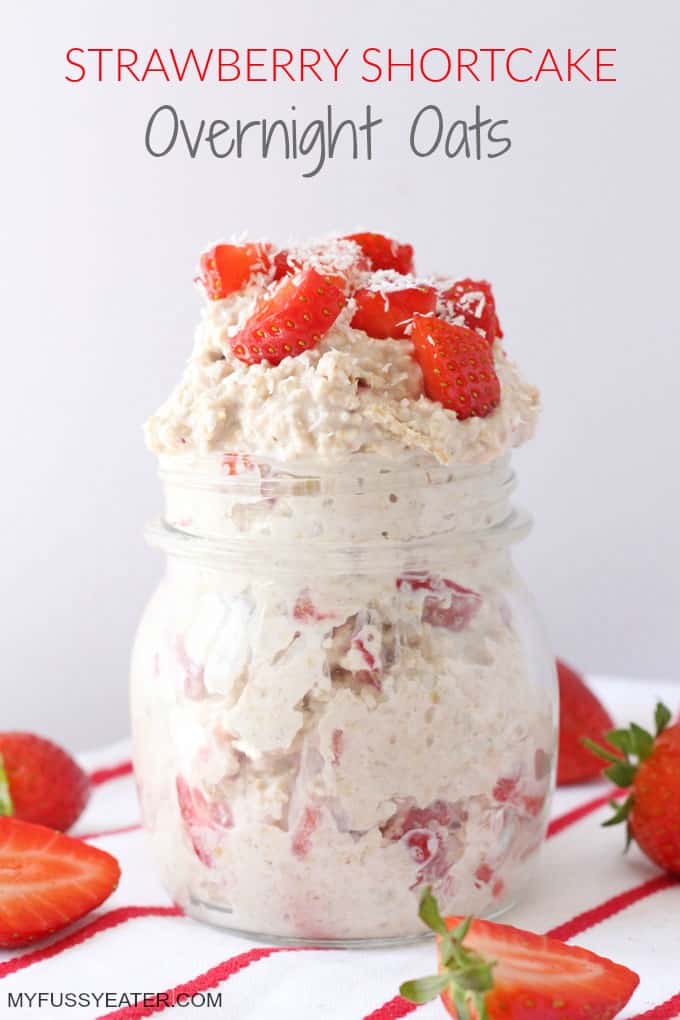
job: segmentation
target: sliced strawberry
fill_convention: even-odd
[[[499,405],[501,393],[499,380],[496,374],[491,346],[479,334],[465,327],[451,324],[441,319],[429,317],[417,317],[411,334],[415,356],[421,367],[427,396],[455,413],[459,419],[487,416]]]
[[[365,232],[347,235],[346,240],[354,241],[368,258],[374,271],[387,270],[392,270],[402,274],[408,274],[413,272],[413,246],[406,244],[401,244],[383,235],[376,233]]]
[[[450,307],[450,314],[454,317],[462,317],[466,326],[470,329],[481,331],[489,343],[493,343],[496,338],[503,338],[503,333],[497,315],[491,285],[485,281],[476,281],[469,279],[465,279],[456,282],[441,295]]]
[[[440,996],[451,1017],[460,1017],[463,1005],[466,1015],[489,1020],[525,1020],[529,1017],[552,1020],[611,1020],[628,1002],[639,983],[639,976],[627,968],[589,951],[551,938],[493,922],[457,917],[441,918],[435,899],[427,888],[421,897],[420,917],[437,935],[439,975],[407,982],[400,988],[401,996],[419,1004]]]
[[[396,583],[398,590],[415,591],[424,590],[430,593],[424,599],[421,619],[432,626],[445,628],[454,632],[462,630],[469,624],[480,608],[482,600],[479,594],[445,578],[429,574],[407,573],[397,578]]]
[[[0,807],[0,814],[11,814],[20,819],[63,831],[71,827],[81,814],[89,798],[90,782],[87,775],[67,752],[49,740],[29,733],[19,732],[0,733],[0,759],[3,764],[10,803],[4,811]]]
[[[198,278],[210,300],[220,300],[241,289],[255,273],[267,273],[270,268],[270,259],[266,244],[247,244],[243,245],[219,244],[204,253],[200,259],[200,270],[202,275]]]
[[[404,338],[408,335],[408,329],[416,315],[428,315],[434,312],[436,307],[436,291],[432,288],[423,286],[383,292],[362,288],[356,291],[354,296],[357,307],[351,323],[353,327],[364,331],[370,336],[377,339]]]
[[[51,829],[4,816],[0,821],[0,946],[13,948],[46,936],[72,923],[102,903],[116,889],[120,876],[120,866],[112,856],[82,841],[66,836]]]
[[[557,785],[565,785],[584,782],[601,776],[602,765],[597,756],[582,743],[584,738],[596,741],[604,740],[606,733],[613,729],[613,721],[604,707],[577,672],[561,660],[557,660],[560,706],[559,745]],[[610,746],[609,751],[617,755],[616,750]]]
[[[274,366],[288,356],[296,356],[316,346],[334,323],[346,303],[345,296],[332,278],[323,276],[312,269],[307,269],[293,277],[286,277],[277,287],[271,297],[264,300],[239,332],[230,341],[231,350],[238,359],[248,364],[254,364],[266,360]]]

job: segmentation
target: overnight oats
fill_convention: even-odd
[[[554,770],[556,711],[554,666],[532,603],[510,560],[510,546],[529,530],[526,516],[513,508],[510,450],[533,435],[539,398],[507,357],[490,286],[470,279],[415,277],[410,248],[373,233],[280,249],[268,243],[219,244],[201,258],[199,282],[206,302],[184,379],[146,426],[147,445],[158,455],[165,494],[165,515],[149,529],[150,542],[167,553],[167,571],[141,622],[133,656],[132,711],[135,765],[146,828],[166,885],[177,903],[195,918],[269,939],[343,943],[410,938],[424,933],[416,908],[423,886],[432,886],[444,913],[496,915],[513,904],[530,878],[545,829]]]

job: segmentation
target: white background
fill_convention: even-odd
[[[676,43],[680,25],[676,3],[573,0],[389,3],[169,2],[45,0],[5,9],[3,62],[2,257],[3,364],[0,376],[2,419],[2,727],[33,728],[80,748],[126,733],[127,662],[136,621],[162,567],[159,558],[142,544],[142,525],[161,508],[154,463],[143,447],[140,425],[177,379],[190,347],[199,302],[191,284],[196,255],[207,242],[235,231],[285,238],[360,228],[382,230],[415,245],[419,268],[488,276],[494,283],[509,350],[543,391],[545,412],[537,439],[517,456],[521,501],[533,511],[537,527],[517,555],[560,654],[591,671],[678,679],[680,589],[678,451],[678,260]],[[220,46],[417,47],[440,46],[617,47],[617,85],[358,85],[355,61],[344,86],[66,84],[64,53],[71,46],[131,46],[140,49]],[[143,151],[145,121],[160,102],[172,102],[195,129],[200,118],[286,116],[294,102],[301,120],[317,116],[332,101],[339,115],[359,117],[367,101],[383,119],[373,163],[337,160],[311,181],[301,179],[302,166],[277,160],[213,161],[207,150],[193,162],[179,152],[154,160]],[[472,117],[476,101],[487,116],[509,119],[513,148],[502,160],[417,159],[407,151],[410,119],[427,102],[437,102],[453,120]]]

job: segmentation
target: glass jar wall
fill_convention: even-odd
[[[509,545],[528,531],[528,518],[510,508],[513,479],[508,460],[454,470],[417,458],[405,465],[359,457],[340,467],[286,466],[243,455],[195,462],[175,457],[161,465],[166,495],[166,516],[149,530],[150,540],[167,553],[167,570],[140,626],[133,657],[132,708],[135,765],[146,827],[166,885],[175,900],[191,915],[231,929],[273,939],[339,943],[410,938],[423,933],[416,909],[421,889],[430,884],[444,913],[497,915],[516,901],[532,872],[545,829],[554,766],[557,700],[553,662],[533,605],[511,562]]]

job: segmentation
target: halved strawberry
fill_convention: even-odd
[[[451,324],[439,318],[429,316],[416,318],[411,335],[415,354],[423,373],[426,394],[430,399],[441,402],[444,407],[454,411],[459,419],[487,416],[500,403],[500,383],[496,374],[491,347],[483,337],[468,328]]]
[[[271,264],[267,245],[249,243],[244,245],[219,244],[202,254],[199,262],[201,274],[198,279],[202,284],[210,300],[220,300],[241,289],[255,273],[267,273]]]
[[[379,233],[364,232],[345,236],[347,240],[354,241],[368,258],[374,271],[387,270],[393,270],[401,274],[408,274],[413,272],[413,246],[406,244],[402,244]]]
[[[51,829],[4,816],[0,821],[0,946],[14,948],[46,936],[72,923],[102,903],[116,889],[120,876],[119,864],[111,855],[82,841],[66,836]]]
[[[467,278],[456,282],[442,294],[443,299],[451,306],[451,315],[460,316],[464,319],[464,324],[470,329],[482,331],[489,343],[493,343],[496,337],[502,338],[503,334],[496,312],[495,303],[491,286],[487,281],[477,281]]]
[[[546,1020],[611,1020],[628,1002],[639,983],[639,976],[627,968],[582,948],[566,944],[550,937],[487,921],[456,917],[442,918],[432,893],[427,888],[421,898],[420,917],[437,935],[439,974],[404,983],[399,991],[404,998],[420,1004],[440,996],[451,1017],[473,1017],[477,1020],[525,1020],[530,1016]]]
[[[231,350],[238,359],[248,364],[254,364],[266,360],[274,366],[288,356],[295,356],[316,346],[332,326],[347,300],[333,278],[322,275],[310,268],[292,277],[285,278],[277,287],[271,297],[264,300],[239,332],[230,339]]]
[[[3,765],[8,797],[5,803],[0,805],[0,814],[12,815],[25,821],[37,823],[61,830],[69,829],[81,814],[88,800],[91,784],[87,775],[66,751],[45,738],[26,732],[0,733],[0,761]]]
[[[357,308],[351,322],[352,327],[363,330],[370,336],[377,339],[404,338],[408,335],[408,328],[416,315],[428,315],[434,312],[436,307],[436,291],[430,287],[424,286],[381,292],[363,288],[356,291],[355,296]]]

